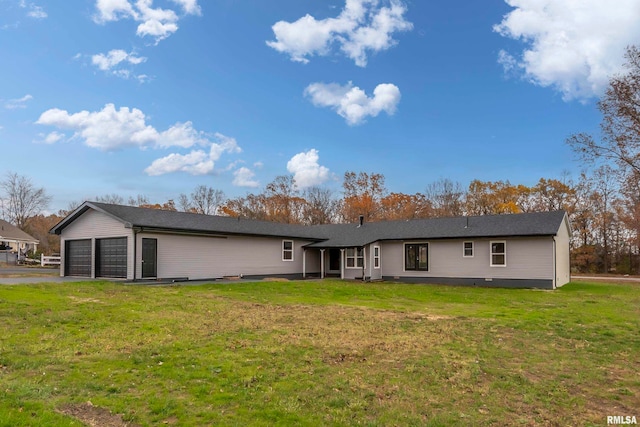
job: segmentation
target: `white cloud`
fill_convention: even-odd
[[[138,15],[128,0],[96,0],[96,8],[99,14],[94,16],[94,20],[99,23],[103,23],[111,21],[116,21],[123,18],[131,18],[138,19]]]
[[[256,174],[246,167],[242,167],[233,172],[234,178],[232,184],[236,186],[243,187],[257,188],[259,186],[259,182],[254,179],[255,175]]]
[[[125,63],[136,65],[146,61],[147,58],[143,57],[139,57],[132,53],[127,53],[126,51],[119,49],[114,49],[105,54],[100,53],[92,56],[92,64],[96,66],[103,71],[109,71],[124,62]]]
[[[64,139],[65,135],[59,132],[55,131],[54,131],[44,136],[43,134],[43,138],[42,142],[46,144],[53,144],[60,141],[60,140]]]
[[[117,21],[121,19],[132,19],[139,23],[136,32],[137,36],[144,37],[148,36],[155,39],[156,44],[176,32],[179,28],[177,24],[181,17],[174,10],[170,9],[153,8],[153,0],[138,0],[133,3],[129,0],[96,0],[96,5],[97,13],[94,17],[95,22],[101,24],[112,21]],[[185,15],[201,15],[201,9],[198,4],[198,0],[173,0],[173,3],[181,7]]]
[[[102,71],[103,71],[124,79],[134,78],[143,83],[147,80],[147,76],[143,74],[135,75],[129,67],[133,65],[137,65],[145,62],[148,58],[136,56],[133,52],[129,53],[120,49],[114,49],[103,55],[103,53],[92,55],[91,60],[92,64]]]
[[[204,132],[196,130],[191,122],[177,123],[162,132],[146,123],[147,117],[140,109],[123,107],[117,110],[113,104],[107,104],[102,110],[94,112],[84,111],[71,114],[64,110],[55,108],[43,112],[36,123],[74,131],[72,139],[79,139],[87,146],[104,151],[112,151],[129,147],[165,149],[170,148],[192,149],[189,154],[172,153],[153,162],[145,171],[152,176],[181,171],[197,175],[212,173],[215,163],[225,153],[240,153],[241,149],[235,139],[216,132],[212,137]],[[67,136],[54,131],[45,138],[45,142],[54,143]]]
[[[177,123],[165,131],[158,133],[155,142],[157,146],[162,148],[175,147],[189,148],[195,145],[207,145],[208,139],[203,132],[195,130],[192,125],[192,122],[189,121],[184,123]]]
[[[294,22],[280,21],[272,26],[276,41],[267,41],[267,45],[280,52],[288,54],[294,62],[309,63],[309,57],[316,55],[323,56],[329,54],[333,45],[338,45],[341,51],[359,66],[365,67],[367,63],[367,54],[388,49],[396,44],[392,34],[397,32],[411,30],[414,25],[403,18],[407,7],[399,0],[383,0],[383,7],[380,0],[346,0],[345,6],[337,18],[328,18],[319,20],[308,14]]]
[[[5,103],[5,108],[8,109],[21,109],[26,108],[26,103],[34,98],[29,93],[21,98],[7,100]]]
[[[183,10],[185,14],[196,15],[201,15],[202,13],[200,6],[198,4],[198,0],[173,0],[173,2],[181,6],[182,6]]]
[[[234,138],[228,137],[219,133],[215,133],[216,142],[207,142],[210,146],[208,154],[205,150],[194,150],[187,154],[183,155],[176,153],[172,153],[165,157],[155,160],[145,171],[148,175],[155,176],[176,172],[185,172],[194,175],[204,175],[214,172],[215,162],[219,160],[224,153],[240,153],[241,149]],[[182,138],[177,134],[173,140],[178,141]],[[192,134],[192,130],[190,129],[186,131],[187,136]]]
[[[294,175],[295,184],[297,188],[302,189],[322,184],[330,178],[330,173],[329,169],[318,164],[319,156],[317,149],[312,149],[307,152],[298,153],[289,160],[287,164],[287,170]]]
[[[107,104],[102,110],[94,112],[84,111],[72,114],[56,108],[45,111],[36,122],[37,124],[53,126],[63,129],[70,129],[75,131],[74,137],[82,140],[88,146],[106,151],[132,146],[142,147],[157,142],[159,134],[152,126],[146,124],[146,117],[141,110],[135,108],[121,107],[118,111],[113,104]]]
[[[506,15],[501,23],[494,26],[494,30],[503,36],[524,42],[526,46],[520,55],[513,55],[501,50],[498,61],[509,71],[517,70],[534,84],[544,87],[551,87],[560,92],[565,100],[584,99],[602,94],[611,76],[622,70],[625,46],[637,43],[640,38],[640,0],[617,0],[613,3],[600,0],[504,0],[515,9]]]
[[[39,6],[33,3],[29,3],[24,0],[20,0],[19,5],[22,9],[27,9],[27,16],[34,19],[44,19],[48,17],[48,15],[41,6]]]
[[[374,90],[372,98],[367,96],[365,92],[358,87],[354,87],[351,82],[344,86],[334,83],[329,84],[319,83],[314,83],[308,86],[305,90],[305,95],[311,98],[312,103],[317,106],[324,107],[329,107],[333,109],[346,120],[349,125],[357,125],[363,123],[368,116],[374,117],[383,111],[390,115],[394,114],[401,97],[400,91],[398,87],[392,84],[379,84]]]
[[[220,133],[216,133],[214,136],[218,142],[211,145],[210,155],[212,159],[217,161],[223,153],[239,153],[243,150],[238,146],[237,142],[234,138],[228,137]]]
[[[214,167],[214,162],[208,157],[206,152],[202,150],[195,150],[188,154],[184,155],[173,153],[165,157],[153,161],[151,165],[144,170],[149,176],[156,176],[180,171],[189,173],[193,175],[204,175],[213,171]]]

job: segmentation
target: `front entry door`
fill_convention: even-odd
[[[339,249],[330,249],[329,252],[329,271],[340,271],[341,267],[340,262],[340,257],[341,253]]]
[[[142,278],[148,278],[157,277],[157,239],[143,238],[142,241]]]

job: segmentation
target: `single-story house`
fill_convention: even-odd
[[[39,240],[36,239],[17,227],[4,220],[0,220],[0,254],[0,262],[4,262],[15,263],[19,257],[25,256],[30,251],[36,251]]]
[[[92,202],[85,202],[50,231],[61,236],[61,275],[130,279],[213,279],[232,276],[257,279],[267,277],[295,278],[332,276],[345,279],[386,280],[478,286],[515,287],[554,289],[570,281],[569,237],[570,227],[566,213],[562,211],[518,214],[371,222],[360,221],[356,224],[334,224],[311,226],[286,224],[237,218],[158,210]]]

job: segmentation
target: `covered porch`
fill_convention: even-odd
[[[316,243],[311,245],[307,245],[303,250],[302,275],[306,279],[309,275],[307,268],[308,263],[311,262],[316,265],[319,258],[320,269],[319,278],[332,277],[338,277],[341,279],[364,280],[378,280],[382,278],[381,259],[381,250],[379,245],[369,244],[362,246],[339,247],[335,246],[323,246],[320,244]]]

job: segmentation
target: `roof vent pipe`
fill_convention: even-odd
[[[358,227],[359,227],[363,226],[364,222],[364,215],[360,215],[359,218],[359,223]]]

